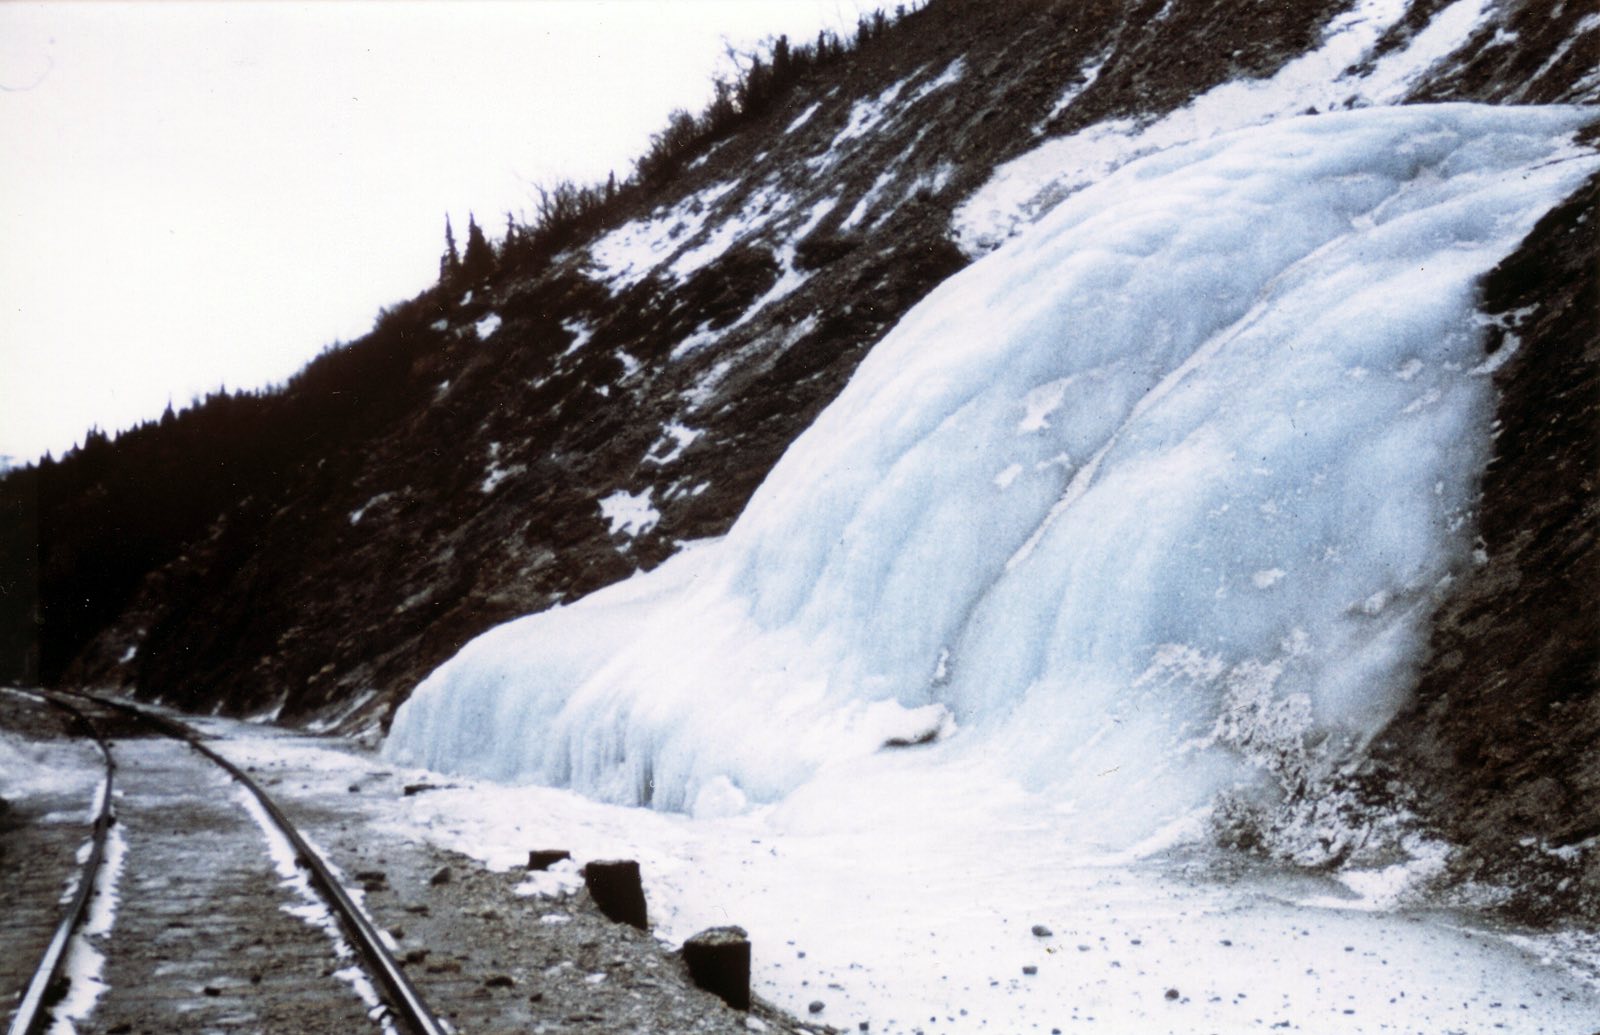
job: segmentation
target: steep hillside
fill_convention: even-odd
[[[868,347],[914,302],[966,260],[950,237],[952,211],[1003,161],[1032,147],[1055,126],[1164,110],[1240,73],[1263,74],[1314,41],[1329,5],[1265,5],[1246,49],[1237,45],[1233,5],[1196,6],[1171,19],[1153,19],[1162,5],[938,4],[917,13],[697,162],[590,247],[570,249],[547,268],[499,270],[485,287],[412,303],[387,316],[379,334],[406,344],[405,375],[423,400],[377,429],[321,444],[271,499],[236,500],[65,673],[73,681],[129,680],[144,694],[191,706],[283,717],[385,715],[419,678],[483,627],[582,593],[664,559],[677,541],[721,534],[787,444],[840,388]],[[638,523],[608,520],[601,501],[649,496]],[[1090,88],[1057,111],[1107,49],[1112,55]],[[1161,53],[1191,54],[1167,69]]]
[[[1600,405],[1600,238],[1593,229],[1600,218],[1600,179],[1591,179],[1584,189],[1543,221],[1520,251],[1486,279],[1483,311],[1491,321],[1496,355],[1508,356],[1494,377],[1501,394],[1495,453],[1485,477],[1479,524],[1483,561],[1463,578],[1437,616],[1431,654],[1410,709],[1392,724],[1379,748],[1379,772],[1418,793],[1417,807],[1467,850],[1454,859],[1445,883],[1480,887],[1477,895],[1496,899],[1515,888],[1507,905],[1520,915],[1548,921],[1575,909],[1600,917],[1600,633],[1595,587],[1600,585]]]
[[[24,546],[40,534],[36,563],[17,547],[9,571],[39,570],[40,672],[51,681],[117,685],[184,707],[353,730],[382,726],[420,680],[483,630],[657,566],[685,542],[724,534],[784,451],[848,382],[866,353],[935,286],[1047,214],[1065,197],[1137,157],[1236,128],[1309,112],[1414,101],[1596,102],[1600,22],[1582,4],[1484,0],[1014,2],[936,0],[865,41],[843,61],[808,73],[773,105],[651,189],[631,193],[596,233],[550,257],[506,257],[477,283],[443,285],[383,315],[371,334],[269,399],[228,400],[5,479],[6,542]],[[1551,215],[1486,283],[1482,312],[1511,354],[1497,372],[1501,429],[1479,516],[1486,562],[1454,582],[1415,701],[1381,740],[1380,762],[1351,779],[1353,799],[1398,799],[1451,839],[1471,846],[1456,877],[1500,881],[1515,855],[1543,875],[1521,907],[1545,916],[1571,907],[1571,877],[1599,888],[1600,794],[1596,794],[1597,634],[1584,596],[1598,561],[1594,477],[1596,327],[1592,189]],[[7,591],[8,630],[32,625],[33,599]],[[114,472],[143,450],[160,457],[132,484]],[[3,645],[17,659],[31,649],[26,635]]]

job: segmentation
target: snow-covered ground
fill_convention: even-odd
[[[104,771],[97,773],[94,766],[100,756],[91,748],[75,742],[33,741],[0,730],[0,797],[15,805],[36,798],[61,799],[70,801],[89,800]],[[76,821],[82,817],[75,810],[71,820]]]
[[[866,1021],[873,1032],[1239,1032],[1274,1029],[1323,1033],[1498,1031],[1587,1035],[1600,1011],[1600,986],[1583,980],[1600,961],[1600,944],[1580,932],[1539,934],[1491,928],[1460,914],[1407,907],[1358,874],[1344,881],[1233,863],[1218,854],[1187,850],[1086,854],[1074,843],[1071,822],[1049,800],[978,771],[928,770],[912,750],[883,754],[815,783],[783,804],[732,816],[699,818],[603,804],[557,788],[504,786],[389,766],[333,743],[208,719],[234,740],[223,751],[277,779],[278,794],[338,816],[357,811],[382,828],[467,854],[499,869],[519,868],[534,848],[568,848],[577,859],[628,857],[641,859],[654,931],[671,943],[706,927],[737,922],[752,934],[756,991],[803,1017],[813,1001],[824,1004],[818,1019],[849,1031]],[[582,885],[571,863],[530,877],[520,891],[554,897],[574,893]],[[435,788],[403,797],[400,786],[425,781]],[[862,785],[896,793],[862,796]]]

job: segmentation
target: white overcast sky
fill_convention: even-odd
[[[531,184],[622,176],[673,107],[701,109],[713,74],[728,69],[724,43],[743,49],[779,32],[810,39],[821,26],[850,28],[869,0],[500,0],[484,3],[367,0],[360,2],[21,3],[0,1],[0,454],[23,460],[72,447],[92,424],[113,432],[218,387],[253,387],[280,382],[331,341],[354,339],[369,329],[380,306],[412,296],[435,279],[447,211],[463,237],[469,209],[497,237],[508,211],[531,209]]]

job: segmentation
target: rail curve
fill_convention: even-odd
[[[8,1035],[38,1035],[50,1018],[48,1002],[61,977],[71,939],[84,920],[105,851],[106,832],[116,820],[112,809],[112,781],[116,763],[109,745],[81,705],[90,703],[128,717],[156,733],[182,742],[219,767],[249,792],[294,850],[312,885],[325,902],[382,994],[391,1020],[414,1035],[445,1035],[449,1031],[435,1016],[385,946],[376,926],[341,883],[320,853],[303,837],[277,803],[247,773],[207,744],[203,734],[189,725],[130,703],[96,695],[47,691],[29,695],[65,711],[99,745],[106,763],[106,776],[101,785],[90,850],[80,871],[78,884],[11,1022]]]
[[[34,1035],[43,1030],[49,1020],[48,1004],[52,990],[58,988],[72,936],[84,920],[104,856],[107,832],[114,821],[112,806],[112,787],[116,766],[109,745],[89,718],[76,706],[53,695],[40,696],[28,694],[67,713],[89,738],[96,742],[104,759],[105,775],[98,791],[89,852],[79,871],[77,886],[64,911],[25,991],[8,1030],[8,1035]]]

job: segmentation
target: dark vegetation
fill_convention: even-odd
[[[4,514],[5,587],[0,624],[8,635],[0,678],[54,683],[87,639],[117,616],[145,575],[180,554],[228,505],[255,498],[259,504],[243,513],[260,513],[335,445],[377,433],[419,398],[411,365],[439,341],[425,326],[430,315],[443,311],[438,292],[432,291],[382,314],[371,334],[351,345],[331,347],[277,391],[215,392],[193,407],[143,423],[115,437],[91,429],[83,444],[57,461],[47,455],[38,465],[14,471],[0,483],[0,513]]]

